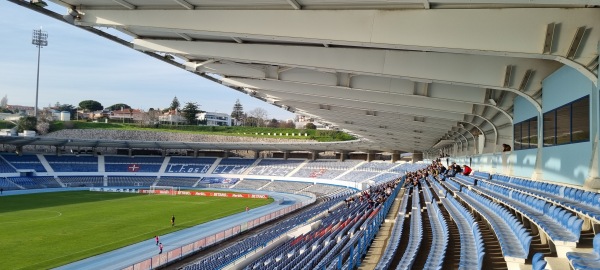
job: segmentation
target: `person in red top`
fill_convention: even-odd
[[[472,171],[472,170],[469,166],[465,165],[463,165],[463,175],[468,176]]]
[[[157,245],[159,245],[159,236],[157,235],[155,236],[156,244]]]

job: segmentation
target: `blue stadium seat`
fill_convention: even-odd
[[[600,269],[600,234],[596,234],[593,240],[593,250],[591,253],[571,252],[567,252],[567,257],[571,265],[575,270],[586,269]]]
[[[546,268],[547,263],[544,258],[544,254],[538,252],[533,255],[532,262],[532,270],[545,270]]]

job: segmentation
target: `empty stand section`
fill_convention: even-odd
[[[7,179],[14,183],[27,189],[31,189],[52,188],[57,188],[62,186],[52,177],[50,176],[38,176],[34,177],[12,177]]]
[[[107,180],[108,182],[108,186],[113,186],[136,187],[148,187],[154,184],[157,179],[155,176],[147,176],[149,177],[141,176],[108,176]]]
[[[164,173],[198,173],[203,174],[208,173],[210,167],[214,164],[217,159],[209,157],[192,158],[182,157],[171,157],[166,169]]]
[[[55,172],[98,172],[98,158],[91,156],[84,156],[64,155],[60,156],[54,155],[44,155],[44,157]]]
[[[64,185],[68,187],[99,187],[104,186],[104,178],[101,176],[60,176],[59,178],[61,182],[63,182]]]
[[[104,159],[106,172],[118,172],[135,173],[139,172],[144,173],[158,173],[165,158],[161,157],[145,157],[111,156],[105,156]]]
[[[278,159],[262,159],[247,173],[250,175],[277,176],[285,176],[302,164],[306,160],[300,160],[290,159],[286,160]]]
[[[292,175],[293,177],[310,178],[329,179],[333,179],[356,166],[363,161],[358,161],[348,160],[344,161],[330,160],[311,160],[305,164],[302,168]]]
[[[7,173],[16,172],[15,168],[18,170],[33,170],[37,172],[46,172],[46,170],[36,155],[27,154],[21,156],[14,154],[2,154],[2,159],[0,159],[0,169],[2,173]],[[8,161],[11,165],[7,164],[4,160]]]
[[[243,174],[257,159],[247,159],[229,158],[226,159],[222,159],[212,173],[215,174]]]
[[[192,187],[196,185],[196,183],[201,179],[198,177],[189,177],[169,176],[162,176],[159,180],[156,185],[161,186],[165,186],[186,187]]]

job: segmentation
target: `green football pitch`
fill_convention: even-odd
[[[55,267],[152,238],[156,235],[162,235],[244,211],[246,206],[254,208],[271,203],[274,200],[191,196],[152,195],[80,191],[46,193],[0,197],[0,269],[45,269]],[[170,220],[172,214],[176,216],[176,227],[171,227]]]

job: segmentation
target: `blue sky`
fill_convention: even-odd
[[[202,110],[230,113],[237,98],[243,105],[246,112],[258,107],[268,110],[270,118],[287,119],[294,118],[291,113],[200,77],[93,34],[6,1],[0,1],[0,97],[7,95],[9,104],[31,106],[35,104],[35,96],[37,49],[31,42],[32,30],[41,27],[48,32],[49,46],[42,48],[40,74],[39,106],[44,107],[56,103],[77,105],[80,101],[88,99],[96,100],[106,107],[116,103],[125,103],[135,108],[166,108],[175,95],[183,105],[186,102],[197,102]],[[66,9],[58,6],[48,6],[64,15]]]

